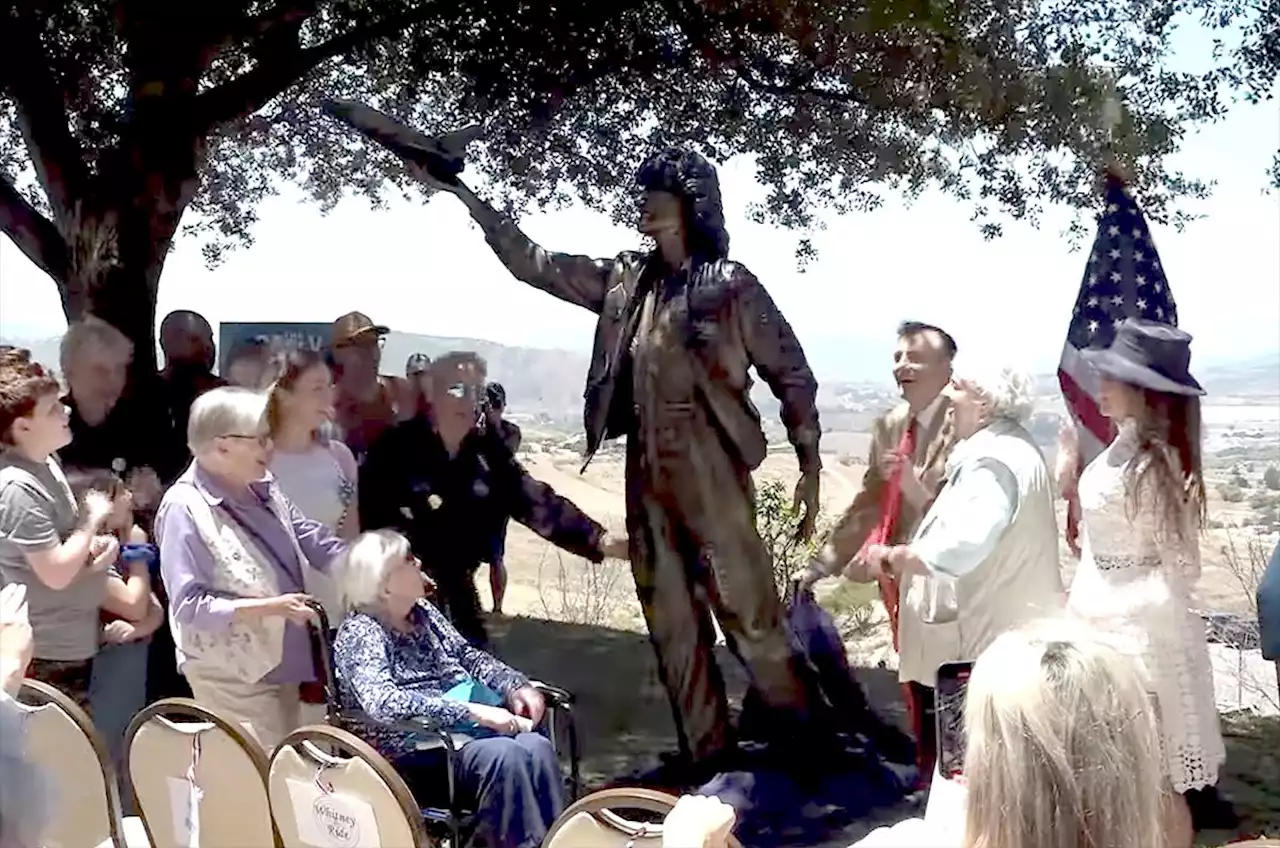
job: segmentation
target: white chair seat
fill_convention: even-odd
[[[136,816],[129,816],[122,819],[122,832],[124,844],[121,848],[151,848],[142,819]],[[115,848],[110,839],[106,839],[95,848]]]

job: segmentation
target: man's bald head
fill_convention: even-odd
[[[167,367],[196,365],[212,370],[215,357],[215,347],[212,326],[201,314],[188,310],[177,310],[170,313],[163,319],[160,329],[160,341]]]

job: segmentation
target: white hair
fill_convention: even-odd
[[[90,316],[70,324],[60,343],[60,365],[62,372],[66,374],[88,344],[94,343],[110,354],[126,360],[131,359],[134,349],[133,344],[126,335],[113,325],[95,316]]]
[[[1156,712],[1143,664],[1110,639],[1075,622],[1054,619],[1001,635],[979,656],[967,687],[965,714],[967,740],[965,769],[968,787],[965,846],[969,848],[1074,848],[1083,845],[1165,848],[1171,788],[1164,774]]]
[[[1033,383],[1030,377],[1024,373],[1009,367],[982,368],[972,372],[964,371],[957,381],[986,401],[987,408],[987,420],[1006,419],[1024,425],[1029,419],[1034,407]]]
[[[263,432],[268,395],[264,392],[236,387],[219,387],[200,395],[191,406],[187,431],[187,446],[193,454],[198,454],[213,443],[218,438],[231,435],[251,435]]]
[[[389,530],[378,530],[363,533],[352,542],[337,570],[338,583],[341,605],[345,613],[362,612],[378,615],[383,611],[382,592],[388,570],[412,554],[409,543],[403,535]]]

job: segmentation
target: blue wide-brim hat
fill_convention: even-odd
[[[1189,396],[1203,396],[1206,392],[1189,372],[1191,335],[1177,328],[1151,320],[1127,318],[1118,326],[1112,343],[1107,349],[1081,350],[1081,357],[1101,375],[1141,388],[1159,392]]]

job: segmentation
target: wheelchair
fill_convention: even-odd
[[[313,600],[307,603],[315,615],[315,621],[309,628],[316,675],[323,689],[326,723],[365,738],[370,727],[388,728],[413,736],[416,751],[443,750],[448,791],[444,806],[422,806],[422,813],[429,830],[445,831],[453,848],[462,848],[461,834],[471,820],[472,811],[464,809],[456,795],[455,760],[458,749],[468,738],[424,717],[387,722],[378,722],[362,712],[343,708],[339,698],[334,664],[333,633],[326,611],[319,602]],[[575,697],[567,690],[532,680],[530,684],[543,695],[547,706],[546,727],[554,749],[569,760],[569,773],[566,783],[568,800],[571,804],[579,798],[581,782],[578,733],[574,712]]]

